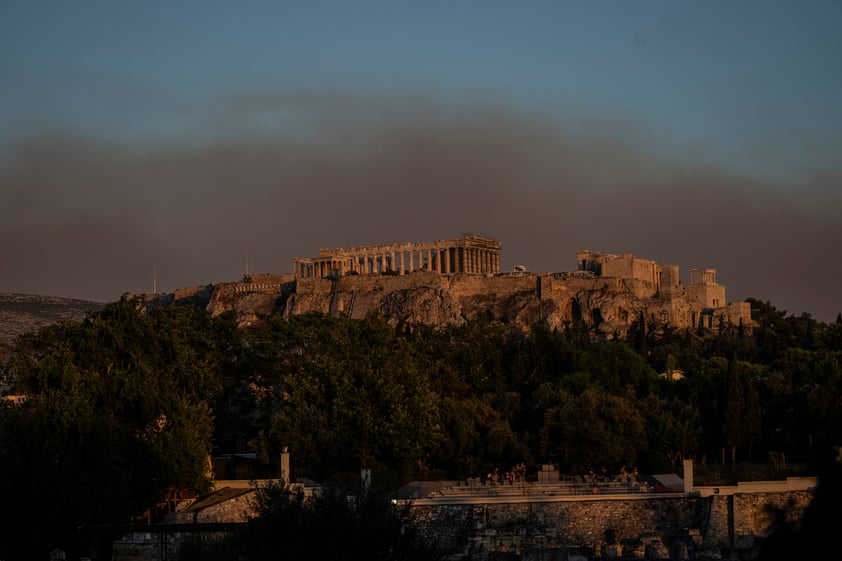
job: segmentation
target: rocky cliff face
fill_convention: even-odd
[[[285,316],[316,312],[360,319],[371,313],[378,314],[394,325],[401,323],[434,325],[459,324],[483,314],[489,314],[506,322],[525,327],[538,321],[545,321],[552,327],[583,323],[604,336],[623,335],[642,314],[647,322],[679,328],[690,327],[693,308],[680,292],[661,296],[653,284],[637,280],[528,272],[488,276],[475,274],[440,275],[434,272],[419,271],[404,275],[351,275],[333,279],[295,279],[289,275],[267,275],[242,281],[182,289],[173,294],[147,298],[149,305],[169,304],[201,306],[216,315],[233,309],[242,325],[252,324],[265,315],[279,313]]]
[[[347,276],[336,280],[310,279],[299,281],[285,308],[286,315],[312,311],[340,314],[353,318],[362,318],[373,311],[393,323],[402,322],[435,325],[458,324],[484,313],[489,313],[506,321],[525,325],[540,317],[541,301],[536,295],[535,280],[526,277],[508,278],[508,282],[500,283],[498,278],[463,274],[443,276],[430,272],[417,272],[403,276]]]
[[[148,309],[168,305],[197,307],[205,309],[215,316],[230,311],[235,313],[241,326],[246,326],[259,321],[261,317],[284,312],[284,305],[289,296],[295,289],[295,283],[292,275],[256,275],[247,277],[241,281],[203,285],[178,289],[174,293],[141,295]]]

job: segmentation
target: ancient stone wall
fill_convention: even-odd
[[[435,325],[460,324],[482,314],[490,314],[505,321],[525,327],[543,320],[553,327],[582,323],[607,336],[622,336],[642,314],[649,324],[670,325],[675,328],[698,327],[703,307],[684,295],[685,287],[668,288],[676,293],[668,297],[652,283],[632,278],[584,276],[525,272],[511,275],[441,274],[431,271],[415,271],[405,275],[351,275],[334,278],[303,278],[272,290],[246,291],[237,283],[219,285],[210,300],[209,308],[214,314],[234,308],[243,323],[256,320],[259,315],[281,310],[285,316],[315,312],[361,319],[374,312],[393,324],[406,323]],[[717,310],[727,322],[737,323],[751,312],[747,307],[736,307]],[[709,291],[723,288],[718,285],[699,285],[700,290]],[[708,315],[705,326],[714,327],[713,315]],[[750,320],[744,319],[745,325],[750,326]]]
[[[209,506],[198,511],[195,516],[195,522],[201,523],[216,522],[243,522],[254,516],[255,512],[254,506],[255,490],[244,490],[243,493],[226,501],[213,505]]]
[[[445,555],[470,555],[472,559],[483,561],[501,552],[520,552],[522,559],[550,559],[558,551],[565,560],[570,551],[583,552],[586,557],[635,557],[684,559],[755,558],[760,541],[770,533],[772,519],[769,507],[783,510],[791,520],[799,520],[813,496],[811,491],[716,495],[704,497],[682,494],[654,497],[620,497],[548,501],[511,500],[506,502],[478,501],[455,504],[438,504],[423,500],[409,503],[413,521],[424,538],[436,544]],[[245,513],[250,513],[250,493],[243,493],[223,502],[202,508],[194,515],[179,521],[189,524],[196,522],[241,522]],[[125,535],[115,543],[115,559],[161,559],[159,534],[139,532]],[[184,537],[170,531],[172,544]]]
[[[690,304],[704,309],[709,308],[722,308],[726,306],[726,291],[724,286],[716,284],[698,284],[685,287],[685,291]]]
[[[161,551],[166,549],[162,543],[158,535],[151,532],[145,532],[139,531],[130,533],[124,534],[113,542],[113,561],[158,561],[167,558],[169,551]]]
[[[204,306],[214,315],[233,310],[242,326],[260,321],[260,316],[280,313],[286,316],[314,312],[360,319],[374,312],[393,324],[403,323],[435,325],[460,324],[485,313],[512,324],[527,327],[537,322],[545,322],[552,328],[583,324],[603,337],[622,337],[641,315],[649,326],[670,326],[676,329],[703,327],[716,329],[722,322],[751,328],[750,307],[744,303],[725,305],[725,287],[716,283],[714,269],[694,269],[694,283],[685,287],[678,284],[678,267],[661,265],[629,255],[618,256],[579,251],[581,271],[569,273],[537,273],[520,270],[501,274],[453,273],[444,275],[435,270],[405,270],[388,274],[351,274],[326,276],[252,275],[243,281],[180,289],[175,294],[147,296],[147,306],[174,304]]]
[[[767,536],[774,521],[774,511],[778,510],[785,513],[789,521],[799,520],[812,499],[813,495],[812,491],[794,491],[790,492],[738,494],[734,495],[734,514],[733,529],[736,548],[754,547],[755,538]]]
[[[603,499],[569,501],[434,505],[413,505],[412,510],[417,525],[428,539],[433,540],[448,554],[469,554],[475,559],[483,559],[492,552],[567,549],[589,552],[594,556],[614,550],[619,555],[639,547],[641,555],[650,549],[663,552],[662,556],[681,559],[712,558],[754,558],[761,539],[769,535],[772,522],[769,507],[783,509],[793,521],[800,518],[812,497],[811,491],[740,494],[726,496],[699,497],[684,495],[656,498],[607,500]]]
[[[190,299],[205,299],[209,298],[212,290],[212,285],[202,285],[200,286],[187,287],[176,289],[173,295],[173,301],[182,301]]]
[[[592,500],[472,505],[413,506],[413,513],[419,527],[428,538],[437,541],[442,549],[451,554],[462,552],[476,556],[481,552],[568,547],[599,552],[603,546],[637,541],[646,536],[655,536],[668,547],[686,535],[686,528],[698,528],[702,523],[699,499],[678,496],[673,498],[630,500]]]

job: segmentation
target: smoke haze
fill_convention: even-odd
[[[217,120],[192,138],[122,145],[67,132],[43,134],[11,145],[0,160],[0,292],[34,293],[102,301],[116,300],[124,292],[151,292],[154,267],[160,290],[239,279],[248,264],[250,272],[291,272],[293,257],[311,257],[318,248],[454,238],[464,232],[485,233],[503,242],[502,268],[522,264],[535,271],[574,270],[576,249],[633,254],[662,263],[680,265],[684,283],[692,267],[714,267],[730,301],[756,297],[797,315],[805,311],[826,322],[842,310],[839,280],[842,276],[842,173],[832,169],[796,184],[780,185],[695,163],[692,154],[658,157],[644,129],[629,123],[581,122],[565,125],[491,104],[450,108],[416,100],[386,102],[339,96],[252,96],[227,100]]]

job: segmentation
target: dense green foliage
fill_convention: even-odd
[[[822,324],[807,316],[787,316],[767,303],[751,301],[759,322],[753,330],[740,326],[720,326],[712,332],[663,330],[656,332],[640,321],[630,332],[627,341],[596,342],[579,327],[552,331],[539,324],[526,331],[489,317],[480,317],[459,326],[390,328],[374,317],[361,321],[312,315],[270,320],[266,327],[248,332],[251,381],[263,397],[265,416],[251,428],[254,440],[272,458],[284,445],[305,459],[311,476],[322,479],[336,472],[355,472],[362,466],[390,465],[403,477],[480,475],[490,468],[553,461],[570,471],[638,465],[642,471],[676,470],[684,456],[706,463],[766,460],[770,451],[807,465],[815,451],[830,446],[842,431],[842,364],[842,323]],[[657,374],[680,369],[684,378],[673,381]]]
[[[252,352],[273,365],[260,373],[261,379],[272,383],[272,389],[279,399],[273,415],[270,436],[273,441],[289,447],[299,455],[306,457],[318,473],[340,470],[358,471],[361,466],[371,467],[374,462],[397,466],[424,458],[440,440],[437,398],[431,388],[431,379],[423,369],[410,344],[382,321],[374,318],[358,321],[307,315],[286,320],[274,319],[266,330],[253,340]]]
[[[13,558],[44,558],[53,546],[73,547],[79,525],[123,522],[166,499],[206,491],[210,483],[207,463],[214,431],[212,408],[225,389],[223,374],[232,360],[232,352],[238,348],[236,327],[229,317],[212,320],[196,310],[163,308],[144,315],[137,302],[124,299],[78,323],[61,323],[19,339],[7,355],[3,370],[15,380],[17,391],[28,396],[24,407],[7,407],[0,411],[0,493],[7,508],[0,509],[0,526],[4,528],[1,546]]]
[[[480,317],[458,326],[391,326],[376,317],[358,320],[314,314],[270,319],[239,332],[231,316],[214,318],[192,309],[160,308],[144,313],[133,300],[122,300],[78,323],[63,323],[18,339],[2,356],[3,373],[28,400],[25,406],[0,410],[0,490],[20,506],[1,515],[15,542],[64,543],[77,525],[125,521],[178,492],[199,493],[207,486],[207,454],[255,452],[274,474],[282,447],[289,447],[294,459],[295,474],[319,481],[352,480],[362,467],[374,468],[375,478],[395,485],[414,478],[481,476],[492,468],[552,461],[569,473],[634,466],[647,473],[677,469],[683,457],[695,457],[702,464],[766,461],[770,454],[803,464],[842,441],[842,321],[824,325],[807,315],[789,316],[765,302],[751,301],[756,327],[719,325],[714,331],[654,329],[641,316],[625,340],[596,341],[579,325],[555,330],[539,324],[525,330],[490,317]],[[657,374],[679,370],[684,377],[675,381]]]

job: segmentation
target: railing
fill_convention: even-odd
[[[430,498],[490,497],[553,496],[582,496],[628,494],[635,494],[651,492],[646,484],[627,481],[598,481],[595,485],[587,482],[564,481],[556,483],[518,482],[511,483],[483,484],[471,480],[465,485],[452,486],[443,488],[431,494]]]
[[[774,466],[764,463],[714,464],[716,465],[694,463],[693,472],[694,486],[701,486],[734,485],[738,482],[782,480],[788,477],[798,477],[816,474],[810,473],[809,466],[805,463],[801,463],[800,459],[796,459],[798,463],[790,463]]]

